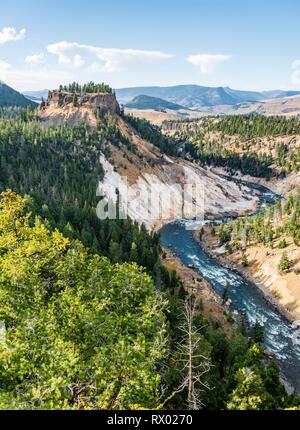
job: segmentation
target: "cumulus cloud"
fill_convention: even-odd
[[[81,44],[74,42],[68,42],[64,41],[54,44],[48,45],[47,48],[48,52],[58,57],[58,62],[61,64],[70,64],[79,67],[84,64],[89,63],[89,65],[99,65],[103,71],[109,72],[113,72],[119,69],[123,66],[132,62],[166,60],[174,56],[159,51],[152,51],[128,49],[104,48]]]
[[[215,71],[219,63],[221,63],[229,60],[233,57],[230,55],[223,55],[219,54],[215,55],[209,54],[195,54],[197,55],[192,55],[187,58],[187,61],[196,66],[200,68],[202,74],[207,74],[211,73]]]
[[[25,28],[20,30],[19,32],[13,27],[4,27],[2,31],[0,31],[0,45],[3,45],[11,41],[16,41],[24,39],[26,34],[26,30]]]
[[[82,59],[84,58],[80,57],[82,56],[78,54],[76,55],[75,55],[74,59],[74,63],[75,67],[80,67],[84,65],[85,64],[85,60]]]
[[[293,69],[292,78],[292,83],[298,85],[296,84],[300,84],[300,60],[295,60],[292,64],[292,71]]]
[[[73,75],[67,71],[60,70],[50,67],[46,65],[41,65],[36,68],[17,68],[7,63],[0,61],[0,79],[9,85],[13,87],[20,88],[28,90],[39,89],[43,87],[48,88],[54,88],[58,86],[61,82],[69,82],[75,79]]]
[[[29,64],[41,64],[46,62],[45,54],[42,52],[43,53],[35,54],[34,54],[25,58],[25,62]]]

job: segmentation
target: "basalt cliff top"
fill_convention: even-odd
[[[47,99],[41,106],[41,110],[42,110],[48,107],[61,108],[66,107],[71,105],[74,107],[89,107],[97,109],[98,108],[106,110],[115,113],[119,112],[119,105],[116,98],[115,94],[101,93],[89,93],[75,94],[68,92],[50,91]]]
[[[109,113],[114,116],[120,112],[120,108],[116,98],[115,94],[105,93],[76,93],[56,91],[50,91],[47,100],[41,103],[38,114],[38,119],[46,123],[57,125],[62,122],[67,121],[68,125],[72,125],[76,122],[82,120],[86,120],[90,125],[94,125],[96,118],[96,112],[103,116],[105,113]]]

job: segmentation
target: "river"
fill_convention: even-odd
[[[162,245],[172,251],[186,266],[193,265],[198,273],[207,280],[216,293],[221,297],[228,282],[230,286],[228,296],[232,302],[231,309],[244,312],[249,324],[253,324],[257,321],[265,328],[265,349],[273,352],[280,367],[282,377],[299,393],[300,387],[300,336],[291,322],[286,319],[272,304],[268,302],[256,286],[235,272],[220,265],[217,261],[206,254],[199,244],[193,237],[193,231],[186,229],[186,225],[189,221],[182,220],[164,226],[160,231]],[[260,192],[260,207],[275,202],[279,197],[265,187],[255,184],[246,184],[250,187]],[[224,220],[214,220],[220,222]]]

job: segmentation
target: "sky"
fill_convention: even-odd
[[[193,84],[208,86],[229,86],[234,89],[255,90],[288,89],[300,89],[300,0],[97,0],[2,0],[0,11],[0,79],[20,91],[52,89],[75,80],[80,83],[91,81],[108,83],[114,88],[139,86]]]

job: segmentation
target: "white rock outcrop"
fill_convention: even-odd
[[[116,203],[118,198],[128,216],[140,224],[144,223],[149,230],[155,229],[166,223],[182,218],[189,219],[208,217],[219,218],[223,216],[238,215],[243,215],[254,211],[259,200],[257,196],[252,194],[246,186],[239,186],[235,182],[227,180],[201,167],[187,161],[169,157],[165,159],[165,163],[154,169],[153,173],[143,172],[134,184],[128,187],[126,178],[121,176],[103,155],[100,160],[105,172],[104,180],[99,184],[99,194]],[[117,198],[117,189],[119,190]]]

